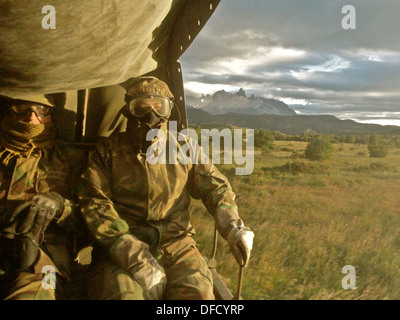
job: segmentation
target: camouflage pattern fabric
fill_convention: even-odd
[[[64,279],[60,275],[59,271],[48,255],[41,250],[40,249],[40,254],[37,260],[33,266],[29,268],[29,270],[19,272],[15,271],[0,277],[0,299],[5,300],[49,300],[64,299],[63,284]],[[42,268],[45,266],[51,266],[56,270],[57,276],[54,290],[51,286],[45,287],[43,284],[43,277]]]
[[[214,300],[212,275],[204,259],[195,245],[195,241],[190,237],[185,237],[184,239],[165,244],[161,246],[160,251],[161,255],[159,261],[166,271],[167,279],[167,288],[164,295],[165,299],[174,300]]]
[[[191,237],[184,237],[183,239],[162,245],[157,254],[158,262],[165,269],[168,281],[166,291],[163,298],[171,300],[214,300],[212,275],[206,264],[204,259],[196,247],[195,242]],[[144,300],[143,295],[143,291],[139,284],[133,279],[131,275],[112,262],[101,249],[96,248],[93,256],[93,260],[89,272],[88,295],[90,299],[97,300]]]
[[[92,260],[88,274],[88,281],[87,286],[89,299],[94,300],[144,300],[142,288],[132,277],[128,272],[122,269],[111,261],[106,254],[104,254],[100,248],[94,248],[92,255]]]
[[[168,279],[172,286],[180,287],[176,294],[169,290],[165,298],[184,299],[186,294],[191,298],[211,298],[210,289],[212,293],[211,281],[197,281],[191,282],[191,274],[200,274],[200,278],[208,278],[209,275],[193,242],[187,249],[179,249],[195,231],[190,222],[189,208],[190,197],[201,199],[212,216],[221,207],[230,208],[231,217],[221,230],[229,230],[241,223],[235,201],[235,196],[227,179],[211,164],[191,163],[183,164],[179,161],[175,164],[151,164],[146,161],[146,154],[134,149],[135,142],[131,140],[127,132],[114,135],[98,144],[96,148],[89,153],[88,166],[84,173],[79,193],[82,214],[90,231],[97,241],[98,245],[107,253],[113,243],[122,236],[131,233],[131,227],[145,223],[158,229],[161,236],[160,248],[165,248],[168,253],[168,244],[177,248],[160,260],[160,264],[165,266]],[[113,259],[124,271],[129,269],[120,261],[127,261],[127,252],[119,252],[112,255],[120,255],[120,259]],[[191,149],[199,151],[199,147],[191,140]],[[199,286],[195,294],[191,294],[189,287]],[[177,279],[181,277],[186,278],[186,284],[181,286],[179,282],[184,283],[184,279]],[[179,149],[185,142],[176,142]],[[200,288],[207,282],[208,289]],[[162,130],[167,133],[165,123]],[[166,134],[168,140],[174,137]],[[176,239],[185,240],[182,244]],[[177,284],[173,284],[176,276]]]
[[[43,273],[20,272],[15,274],[14,278],[6,278],[3,280],[0,279],[0,284],[2,288],[2,291],[8,292],[8,295],[2,296],[2,299],[7,300],[56,300],[56,296],[55,289],[46,289],[42,287],[42,283]]]
[[[56,294],[49,292],[42,293],[40,284],[42,276],[41,269],[43,265],[53,265],[62,276],[69,279],[70,275],[69,269],[72,262],[72,253],[71,232],[78,235],[82,221],[77,210],[76,191],[72,184],[78,179],[85,159],[84,152],[58,141],[57,144],[43,156],[39,153],[34,153],[28,158],[22,157],[14,158],[6,165],[0,164],[0,234],[12,238],[12,234],[3,232],[9,232],[16,223],[12,219],[12,214],[16,207],[29,200],[36,194],[40,193],[45,194],[51,192],[56,192],[66,199],[61,216],[57,221],[53,220],[46,231],[44,240],[40,247],[41,256],[30,269],[18,272],[14,271],[10,274],[0,275],[0,281],[2,294],[13,299],[54,299]],[[8,256],[4,249],[2,259],[6,264]]]

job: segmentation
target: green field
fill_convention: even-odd
[[[392,148],[387,158],[369,158],[366,145],[346,144],[335,144],[335,152],[329,160],[318,162],[291,158],[293,151],[304,152],[307,142],[275,141],[273,151],[266,155],[256,151],[254,172],[248,176],[235,176],[234,165],[218,165],[219,169],[228,177],[236,194],[240,214],[246,224],[254,229],[255,235],[253,251],[249,266],[245,269],[242,296],[246,299],[400,299],[400,258],[399,254],[400,240],[400,150]],[[213,220],[200,201],[193,201],[191,206],[192,220],[197,232],[195,238],[202,253],[207,257],[211,256],[214,224]],[[220,237],[217,255],[218,271],[232,292],[236,292],[238,267],[224,240]],[[342,289],[342,280],[345,275],[341,272],[344,265],[353,265],[356,271],[356,289]]]

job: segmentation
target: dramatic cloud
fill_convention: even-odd
[[[349,117],[360,121],[382,123],[390,120],[400,125],[400,98],[400,0],[376,0],[372,1],[270,0],[230,0],[221,2],[213,16],[188,50],[181,59],[187,94],[213,93],[218,90],[236,91],[240,88],[245,89],[246,93],[269,98],[280,99],[299,112],[307,114],[320,113],[333,114],[341,118]],[[342,28],[342,19],[347,15],[341,11],[345,5],[353,5],[356,11],[356,30],[346,30]]]

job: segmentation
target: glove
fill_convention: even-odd
[[[141,286],[143,290],[144,298],[147,300],[161,300],[164,292],[166,288],[167,280],[164,270],[153,256],[141,269],[135,272],[131,272],[133,277]]]
[[[18,207],[15,213],[16,215],[22,210],[29,206],[28,212],[24,218],[17,224],[16,229],[16,234],[24,234],[28,232],[32,232],[32,239],[37,246],[39,239],[44,232],[57,213],[59,213],[64,203],[64,199],[58,194],[53,192],[45,195],[41,194],[36,195],[28,202],[22,206],[22,209]]]
[[[45,195],[39,194],[34,196],[31,200],[24,203],[16,208],[13,213],[12,219],[13,223],[2,231],[4,238],[2,245],[4,253],[8,249],[8,264],[14,269],[23,270],[31,266],[35,261],[39,253],[39,245],[46,229],[55,216],[62,208],[64,200],[58,193],[50,193]]]
[[[235,258],[239,265],[246,266],[249,260],[253,242],[254,234],[250,229],[245,227],[243,222],[238,215],[237,208],[233,206],[221,206],[217,208],[214,214],[214,219],[215,219],[217,228],[220,233],[227,241]]]
[[[133,278],[139,283],[143,290],[144,298],[148,300],[158,300],[162,299],[163,294],[166,288],[167,280],[165,272],[158,262],[150,252],[149,245],[130,234],[125,234],[115,241],[109,251],[111,259],[119,266],[123,269],[129,271]]]
[[[245,227],[234,227],[229,233],[227,237],[227,241],[234,256],[238,264],[244,267],[246,267],[248,263],[253,244],[254,233],[249,228]]]

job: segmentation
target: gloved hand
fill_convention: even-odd
[[[140,270],[131,273],[134,278],[141,286],[143,290],[144,298],[147,300],[158,300],[162,299],[163,294],[166,288],[167,280],[164,270],[153,256]]]
[[[30,232],[32,233],[32,240],[37,242],[50,223],[63,206],[64,200],[62,196],[54,192],[46,194],[38,194],[32,197],[32,199],[20,207],[15,210],[15,215],[17,215],[26,208],[29,207],[25,216],[20,218],[15,230],[17,234],[24,234]]]
[[[58,193],[50,193],[45,195],[39,194],[32,197],[32,199],[18,206],[14,211],[11,219],[12,223],[0,232],[5,239],[2,244],[4,253],[8,249],[8,264],[14,269],[23,270],[31,266],[35,261],[39,253],[39,246],[44,234],[45,230],[56,215],[62,208],[64,200]]]
[[[234,227],[228,234],[227,241],[234,256],[238,264],[244,267],[247,266],[250,257],[250,253],[252,249],[253,243],[254,234],[249,228],[245,227]]]
[[[148,244],[140,240],[131,234],[125,234],[115,241],[109,251],[111,259],[119,266],[123,269],[129,271],[133,278],[139,283],[142,288],[145,299],[152,300],[162,299],[166,286],[167,280],[166,275],[162,267],[150,252]]]

